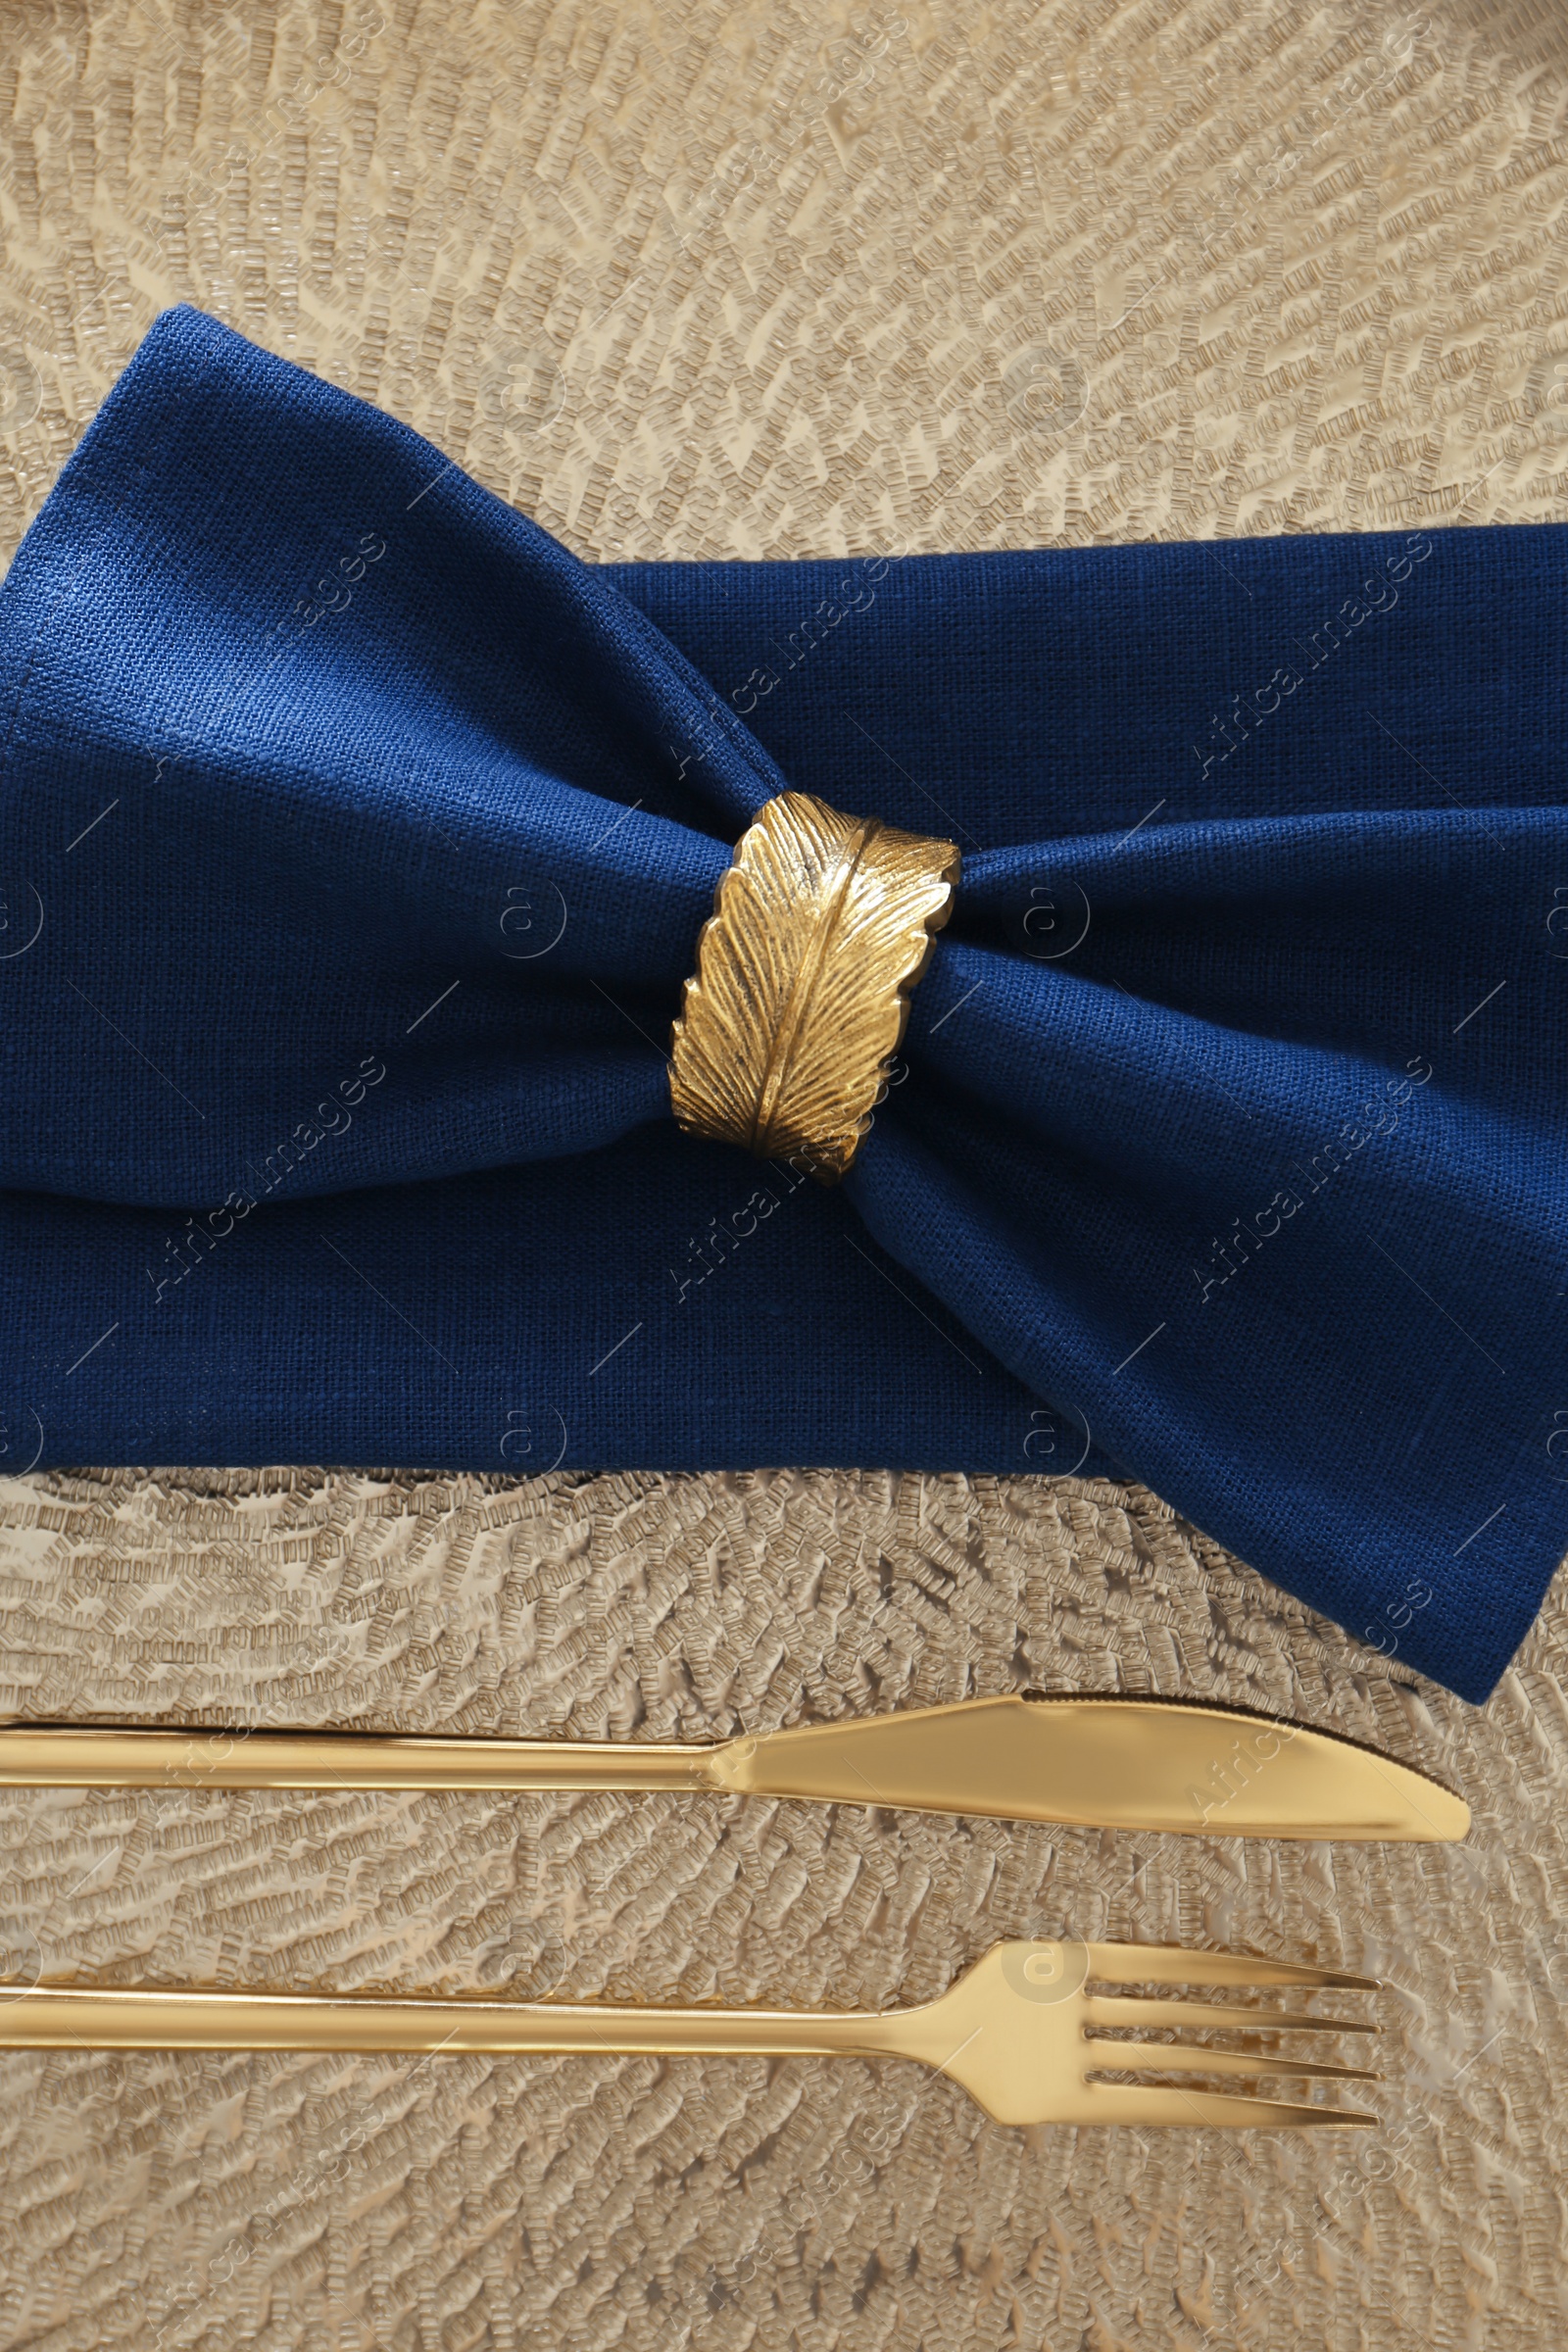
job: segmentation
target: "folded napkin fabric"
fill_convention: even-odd
[[[160,318],[64,470],[0,588],[0,1467],[303,1461],[504,1471],[847,1466],[980,1473],[1127,1472],[1356,1638],[1480,1700],[1503,1671],[1568,1541],[1564,1017],[1568,987],[1568,536],[1551,526],[803,563],[585,565],[398,422],[184,307]],[[668,1109],[668,1028],[730,848],[764,801],[787,787],[959,844],[963,877],[872,1132],[842,1189],[683,1135]]]

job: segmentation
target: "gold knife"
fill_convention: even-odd
[[[1422,1841],[1462,1839],[1471,1820],[1464,1800],[1429,1775],[1344,1736],[1248,1710],[1171,1699],[1021,1694],[821,1723],[706,1744],[541,1740],[470,1736],[15,1724],[0,1730],[0,1786],[460,1790],[704,1790],[1116,1829],[1228,1836]]]

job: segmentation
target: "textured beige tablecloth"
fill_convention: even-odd
[[[1356,2138],[1003,2131],[949,2084],[894,2064],[0,2056],[0,2346],[466,2352],[562,2346],[1120,2352],[1121,2346],[1554,2348],[1568,2339],[1564,2153],[1568,1740],[1562,1587],[1492,1705],[1477,1713],[1326,1627],[1135,1491],[1090,1482],[837,1475],[499,1480],[286,1471],[30,1476],[0,1483],[0,1709],[694,1737],[1024,1686],[1210,1692],[1340,1725],[1457,1780],[1477,1816],[1464,1849],[1364,1849],[1127,1838],[733,1800],[0,1793],[0,1935],[11,1970],[142,1983],[535,1989],[798,2003],[927,1997],[999,1936],[1055,1930],[1284,1949],[1386,1976],[1386,2131]],[[397,413],[589,556],[798,555],[1556,516],[1568,514],[1568,36],[1559,8],[1090,0],[953,9],[359,0],[220,10],[168,0],[12,1],[0,24],[0,539],[9,549],[152,315],[179,295]]]

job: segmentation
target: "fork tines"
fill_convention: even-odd
[[[1265,2043],[1275,2035],[1308,2033],[1378,2034],[1382,2029],[1370,2021],[1290,2014],[1259,2006],[1116,1992],[1106,1997],[1090,1989],[1097,1984],[1181,1985],[1257,1990],[1286,1986],[1308,1990],[1379,1991],[1380,1981],[1308,1964],[1286,1963],[1226,1952],[1200,1952],[1173,1947],[1091,1944],[1089,1974],[1082,1998],[1084,2074],[1103,2093],[1116,2093],[1127,2122],[1230,2125],[1375,2125],[1379,2119],[1367,2111],[1336,2105],[1274,2099],[1247,2091],[1209,2091],[1190,2082],[1176,2085],[1145,2082],[1144,2077],[1167,2075],[1379,2082],[1377,2070],[1290,2055]],[[1206,2040],[1145,2037],[1217,2032],[1231,2036],[1226,2046]],[[1107,2082],[1108,2075],[1137,2077],[1136,2081]]]

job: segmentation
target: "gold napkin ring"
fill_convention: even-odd
[[[698,944],[698,970],[685,984],[681,1015],[674,1023],[670,1084],[675,1119],[690,1133],[740,1145],[760,1156],[801,1161],[823,1183],[838,1182],[856,1156],[907,1019],[908,991],[921,974],[951,908],[960,863],[955,844],[841,813],[813,796],[789,791],[767,802],[738,843]]]

